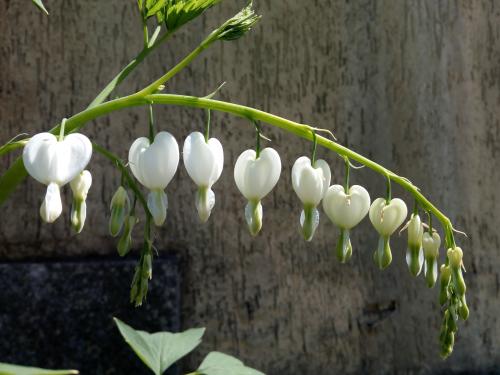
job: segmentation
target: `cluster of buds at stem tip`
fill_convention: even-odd
[[[441,266],[440,289],[440,303],[443,307],[444,313],[440,336],[441,352],[442,357],[446,358],[453,350],[458,319],[467,320],[469,316],[469,310],[465,297],[466,287],[462,272],[463,265],[462,261],[463,255],[461,248],[455,246],[447,250],[447,264]]]
[[[419,215],[415,213],[413,213],[407,225],[408,233],[408,245],[406,253],[406,261],[410,272],[413,276],[417,277],[420,273],[422,269],[424,261],[423,240],[424,231],[424,227],[421,219]]]
[[[300,224],[302,235],[306,241],[311,241],[316,230],[319,224],[319,214],[317,207],[325,195],[330,184],[331,176],[331,171],[325,160],[315,160],[314,165],[308,157],[303,156],[297,159],[292,168],[292,184],[293,188],[303,205],[303,209],[300,218]]]
[[[245,217],[251,235],[256,236],[260,231],[262,227],[263,209],[261,204],[261,200],[270,193],[277,183],[281,173],[281,160],[278,153],[273,148],[264,148],[257,157],[256,150],[245,150],[238,158],[234,170],[234,179],[239,190],[248,201],[245,210]]]
[[[163,131],[157,133],[152,144],[148,138],[142,137],[133,142],[129,151],[129,164],[133,174],[140,183],[150,190],[147,201],[148,208],[153,218],[155,225],[160,226],[165,222],[167,214],[168,202],[167,195],[164,191],[175,175],[179,161],[179,148],[177,142],[172,134]]]
[[[135,269],[135,272],[131,286],[131,290],[130,299],[131,303],[134,303],[136,307],[141,306],[147,295],[148,289],[148,283],[152,278],[152,274],[153,270],[152,265],[153,258],[152,257],[152,244],[150,239],[146,239],[144,243],[140,261],[139,262]]]
[[[222,173],[224,161],[223,149],[221,143],[215,138],[206,140],[203,134],[199,132],[194,132],[188,136],[184,143],[183,150],[183,156],[184,164],[188,174],[198,187],[195,197],[195,204],[200,220],[204,223],[208,221],[212,210],[215,204],[215,195],[211,187],[217,182]]]
[[[346,193],[344,186],[338,185],[333,185],[328,190],[323,201],[323,208],[327,215],[334,224],[340,228],[340,235],[337,244],[336,250],[339,261],[343,263],[347,262],[352,257],[352,247],[350,239],[350,230],[359,224],[368,213],[370,206],[370,197],[368,192],[364,187],[357,185],[351,186]]]
[[[392,260],[392,254],[390,246],[390,237],[403,223],[407,216],[407,207],[403,200],[396,198],[397,199],[388,200],[384,198],[377,198],[372,204],[369,211],[370,220],[380,236],[377,249],[374,253],[374,260],[378,267],[383,270],[391,264]]]
[[[73,200],[71,212],[71,223],[73,228],[77,233],[81,232],[84,226],[86,218],[87,207],[86,206],[86,200],[88,192],[92,184],[92,178],[91,173],[87,170],[85,170],[81,173],[70,182],[70,186],[73,194]]]
[[[49,133],[39,133],[30,139],[24,148],[23,153],[23,162],[27,171],[34,179],[47,186],[47,191],[43,202],[40,209],[41,218],[48,223],[52,223],[62,214],[62,203],[60,193],[60,188],[76,178],[85,168],[91,159],[92,151],[92,146],[90,141],[86,136],[76,133],[63,137],[62,134],[59,138]]]

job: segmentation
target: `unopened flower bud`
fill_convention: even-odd
[[[89,171],[85,170],[70,182],[70,186],[73,194],[73,200],[71,214],[71,223],[74,230],[78,233],[82,231],[85,223],[86,217],[86,201],[87,195],[92,183],[92,177]]]
[[[110,234],[115,238],[120,232],[124,223],[125,219],[128,214],[130,205],[130,201],[126,189],[121,185],[117,190],[112,199],[110,207],[111,209],[111,216],[109,224],[109,228]]]
[[[130,251],[132,244],[132,232],[134,228],[135,224],[137,224],[138,220],[135,216],[132,215],[128,217],[125,220],[123,232],[121,236],[117,245],[117,249],[120,256],[124,256]]]

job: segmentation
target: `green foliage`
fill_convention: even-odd
[[[239,360],[231,356],[218,352],[210,352],[195,373],[202,375],[265,375],[261,372],[246,366]]]
[[[209,8],[220,2],[222,0],[146,0],[146,2],[140,1],[139,6],[146,18],[156,16],[159,23],[164,23],[169,31],[173,31],[197,17]],[[145,9],[141,9],[144,3]]]
[[[48,15],[48,12],[43,3],[42,0],[32,0],[35,5],[41,10]]]
[[[48,370],[39,368],[18,366],[4,363],[0,363],[0,375],[62,375],[79,374],[78,370]]]
[[[174,363],[189,353],[201,343],[201,339],[205,330],[204,328],[196,329],[192,329],[179,333],[160,332],[152,334],[142,331],[135,330],[131,327],[116,318],[114,320],[121,334],[137,355],[156,375],[161,375]]]

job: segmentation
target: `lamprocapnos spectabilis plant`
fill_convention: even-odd
[[[177,170],[179,159],[178,143],[172,135],[164,131],[156,131],[153,116],[153,105],[176,105],[230,113],[247,119],[257,130],[256,149],[243,152],[237,160],[234,170],[236,186],[247,201],[244,215],[251,234],[256,236],[263,227],[263,207],[261,201],[277,185],[281,172],[281,161],[277,151],[269,147],[261,150],[261,123],[278,127],[314,143],[312,157],[300,157],[292,170],[292,185],[304,207],[299,221],[302,236],[311,241],[319,220],[318,206],[323,200],[323,209],[329,218],[341,230],[337,246],[337,256],[341,262],[347,262],[352,254],[351,231],[367,214],[380,237],[374,253],[375,264],[381,269],[388,267],[393,259],[389,239],[407,219],[407,207],[404,201],[392,197],[391,184],[396,183],[409,192],[414,200],[414,211],[407,225],[408,233],[407,264],[413,276],[419,275],[423,265],[427,286],[433,287],[440,271],[440,303],[444,314],[440,337],[441,353],[445,358],[453,350],[458,319],[468,319],[469,311],[465,297],[466,288],[463,276],[463,252],[455,243],[455,230],[450,219],[432,204],[410,181],[335,141],[319,135],[320,129],[288,120],[250,107],[213,99],[214,94],[203,97],[164,94],[165,83],[181,71],[206,49],[218,41],[229,41],[238,39],[248,32],[259,20],[251,2],[212,32],[188,55],[160,78],[135,93],[112,100],[107,99],[119,84],[154,51],[161,47],[176,31],[221,0],[137,0],[141,22],[144,48],[96,97],[86,109],[64,120],[48,132],[35,135],[30,139],[14,139],[0,148],[0,156],[24,146],[23,157],[15,161],[0,179],[0,204],[5,201],[27,173],[48,187],[40,212],[42,220],[53,223],[63,212],[59,189],[70,182],[74,197],[71,222],[76,232],[82,231],[86,214],[85,200],[91,183],[91,173],[86,171],[93,151],[104,155],[122,175],[122,182],[111,202],[110,234],[120,237],[117,245],[119,254],[123,256],[132,248],[132,233],[137,223],[136,206],[141,205],[145,213],[144,239],[139,261],[132,281],[131,301],[139,306],[146,297],[153,261],[152,224],[163,225],[167,220],[167,197],[165,190]],[[212,189],[222,172],[224,158],[222,144],[210,136],[210,119],[205,126],[205,134],[194,132],[184,142],[184,166],[197,187],[195,205],[202,222],[206,222],[215,208],[215,194]],[[77,132],[94,119],[118,110],[142,105],[149,110],[149,135],[132,142],[127,163],[110,151]],[[358,185],[349,185],[350,162],[356,162],[371,169],[387,180],[387,195],[372,202],[366,189]],[[346,178],[343,184],[330,186],[330,169],[326,161],[315,159],[316,146],[321,146],[343,157],[346,165]],[[433,217],[441,223],[446,251],[445,262],[438,268],[441,239],[432,223]],[[419,212],[427,213],[430,222],[424,224]],[[144,197],[140,184],[149,190],[148,197]],[[35,0],[36,4],[45,10],[40,0]]]

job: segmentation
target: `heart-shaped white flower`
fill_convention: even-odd
[[[210,138],[207,143],[203,134],[199,132],[194,132],[189,135],[184,142],[183,151],[183,158],[186,169],[192,180],[200,187],[206,187],[210,188],[220,177],[223,169],[224,159],[223,149],[220,141],[215,138]]]
[[[257,159],[255,150],[247,150],[242,153],[237,160],[234,171],[234,176],[237,187],[246,198],[249,201],[245,209],[245,217],[251,234],[255,236],[261,231],[263,210],[260,202],[275,186],[279,179],[281,172],[281,161],[278,153],[273,148],[265,148],[260,154]]]
[[[388,205],[385,198],[377,198],[372,204],[369,211],[369,216],[373,225],[380,235],[385,236],[391,236],[403,223],[407,216],[407,207],[404,201],[398,198],[392,199]]]
[[[410,271],[415,277],[419,275],[422,269],[424,262],[424,254],[422,248],[422,241],[424,229],[420,216],[417,214],[412,214],[410,219],[407,225],[408,233],[408,246],[406,254],[406,260],[408,267]]]
[[[76,133],[68,135],[60,142],[56,136],[49,133],[40,133],[31,138],[23,150],[23,159],[24,165],[28,173],[38,181],[48,186],[46,196],[40,210],[41,215],[43,220],[50,223],[54,222],[60,215],[62,211],[62,204],[60,196],[60,187],[68,183],[76,177],[84,170],[91,158],[92,154],[92,145],[90,141],[86,136]]]
[[[256,158],[256,152],[253,150],[247,150],[242,153],[237,160],[234,171],[234,176],[236,184],[241,193],[250,201],[261,201],[275,186],[279,179],[281,171],[281,161],[278,153],[273,148],[266,148],[260,152],[259,158]]]
[[[159,226],[165,223],[168,204],[167,197],[164,190],[173,178],[177,169],[179,161],[179,148],[176,140],[169,132],[159,132],[155,137],[154,142],[151,144],[148,138],[142,137],[137,139],[130,148],[129,153],[129,162],[132,172],[139,182],[151,191],[148,196],[148,207],[153,217],[155,224]]]
[[[311,241],[316,230],[319,224],[319,213],[316,208],[323,198],[329,186],[331,177],[331,172],[327,163],[323,160],[317,160],[313,167],[310,159],[304,156],[297,159],[292,168],[292,186],[294,190],[303,204],[303,209],[300,218],[300,223],[302,234],[306,241]]]
[[[76,133],[67,135],[62,141],[58,141],[57,137],[49,133],[40,133],[31,138],[24,148],[23,153],[23,159],[24,165],[28,173],[35,179],[43,184],[48,185],[51,183],[55,183],[60,186],[67,184],[84,170],[91,158],[92,154],[92,145],[89,139],[84,135]]]
[[[368,191],[363,187],[358,185],[354,185],[349,188],[348,194],[346,194],[343,186],[339,185],[333,185],[328,190],[323,200],[323,209],[334,224],[343,229],[351,229],[360,223],[363,218],[367,215],[370,208],[370,197]]]
[[[177,169],[179,161],[179,148],[177,142],[171,133],[163,132],[158,132],[154,139],[152,145],[147,137],[141,137],[134,141],[129,151],[129,161],[131,170],[140,183],[151,190],[164,190],[173,178]]]
[[[311,165],[311,161],[308,157],[304,156],[297,159],[292,168],[292,185],[294,190],[303,204],[308,205],[317,206],[323,198],[330,184],[331,174],[330,168],[326,161],[322,160],[316,160],[314,167]]]
[[[201,132],[195,132],[190,134],[184,142],[183,151],[183,156],[184,164],[189,175],[199,188],[196,197],[196,206],[202,223],[207,221],[215,204],[215,195],[211,188],[217,181],[220,177],[223,169],[224,159],[223,149],[221,143],[215,138],[210,138],[207,143],[204,136]]]

